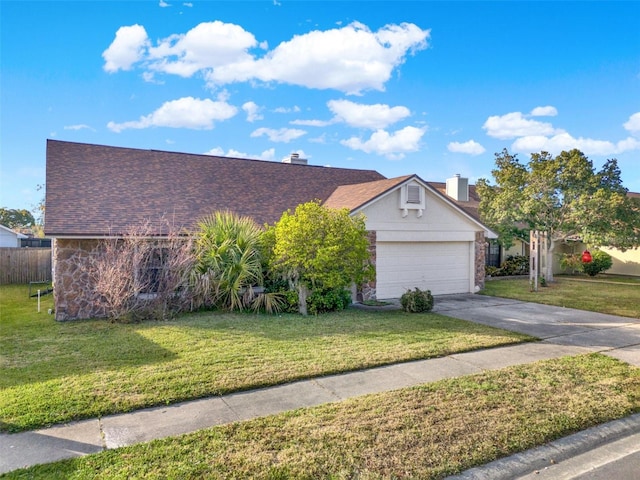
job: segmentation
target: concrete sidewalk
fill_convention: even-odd
[[[474,295],[462,295],[436,298],[436,311],[443,314],[538,336],[544,341],[452,355],[447,357],[398,364],[361,371],[312,379],[274,387],[199,400],[84,421],[16,434],[0,434],[0,474],[27,466],[80,456],[122,446],[190,432],[204,428],[342,400],[362,395],[382,392],[475,373],[570,355],[599,351],[640,366],[640,321],[580,311]]]

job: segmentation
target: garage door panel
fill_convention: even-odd
[[[392,242],[379,242],[376,249],[377,289],[377,298],[396,298],[402,295],[406,290],[415,288],[428,289],[434,294],[464,293],[469,291],[470,282],[469,253],[471,246],[469,242],[428,242],[414,243]]]

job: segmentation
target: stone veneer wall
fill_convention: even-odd
[[[487,242],[483,231],[478,231],[475,235],[475,286],[481,289],[484,288],[485,282],[486,249]]]
[[[375,278],[360,286],[358,294],[358,300],[361,301],[372,300],[376,299],[376,280]],[[376,231],[369,231],[368,234],[369,247],[369,251],[370,261],[374,268],[375,273],[376,261],[376,256],[377,236]]]
[[[92,282],[86,267],[86,259],[91,255],[95,255],[99,244],[99,240],[55,239],[52,246],[53,252],[53,272],[55,312],[55,319],[61,321],[101,317],[105,316],[104,309],[100,307]]]

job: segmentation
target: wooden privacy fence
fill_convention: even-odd
[[[26,284],[33,281],[50,281],[52,269],[50,248],[0,248],[0,285],[9,284]]]

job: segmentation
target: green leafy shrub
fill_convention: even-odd
[[[344,302],[331,299],[324,299],[325,293],[321,290],[336,289],[338,293],[354,284],[358,285],[374,277],[375,271],[370,261],[368,233],[363,215],[352,216],[348,209],[333,209],[325,207],[316,201],[298,205],[293,213],[289,211],[285,212],[279,220],[263,234],[262,247],[267,253],[267,267],[272,277],[278,275],[287,281],[290,289],[298,290],[300,313],[304,315],[327,310],[334,310]],[[317,303],[318,308],[313,313],[307,310],[307,295],[321,289],[311,303]],[[339,299],[344,297],[338,294]]]
[[[434,299],[429,289],[424,291],[423,291],[416,287],[413,291],[409,290],[401,296],[401,304],[404,312],[413,313],[427,312],[432,310],[434,303]]]
[[[502,263],[500,267],[490,266],[485,266],[485,275],[494,277],[501,276],[524,275],[529,274],[529,257],[521,255],[509,255]]]
[[[500,268],[495,266],[485,266],[485,275],[488,276],[498,276],[502,273],[501,272]]]
[[[501,265],[500,270],[502,275],[506,276],[515,275],[525,275],[529,273],[529,257],[521,255],[509,255]]]
[[[612,257],[604,251],[597,250],[592,253],[592,262],[588,263],[583,263],[582,268],[583,272],[590,276],[594,276],[602,272],[607,270],[612,267]]]
[[[563,270],[573,273],[577,272],[582,271],[582,267],[581,254],[571,253],[566,254],[560,254],[560,265]]]
[[[307,299],[307,307],[308,313],[315,315],[328,312],[344,310],[351,302],[351,292],[342,288],[335,288],[331,289],[315,289]]]

